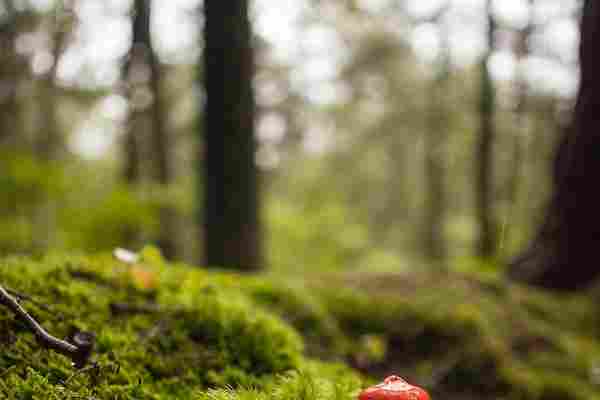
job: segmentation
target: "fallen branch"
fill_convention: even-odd
[[[44,347],[53,350],[70,358],[77,368],[82,368],[87,362],[91,353],[94,343],[94,334],[83,332],[78,332],[73,335],[72,343],[59,339],[49,334],[19,303],[14,297],[12,297],[6,289],[0,285],[0,303],[10,309],[20,321],[22,321],[34,334],[38,342]]]

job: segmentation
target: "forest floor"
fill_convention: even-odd
[[[31,332],[4,307],[0,308],[0,399],[103,399],[310,400],[355,399],[361,388],[394,372],[429,390],[434,399],[500,399],[541,400],[600,399],[600,322],[591,296],[557,296],[510,284],[499,278],[450,273],[446,274],[340,273],[308,276],[301,280],[270,276],[243,276],[166,263],[155,249],[146,248],[135,263],[120,262],[111,256],[50,255],[41,259],[11,258],[0,261],[0,283],[19,296],[21,304],[52,334],[66,339],[79,331],[95,333],[95,347],[87,366],[76,370],[69,359],[40,346]]]

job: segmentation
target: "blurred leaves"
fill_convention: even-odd
[[[407,2],[309,1],[300,6],[288,47],[283,49],[278,37],[255,36],[257,69],[255,78],[258,112],[258,160],[263,172],[268,263],[275,269],[286,270],[365,268],[397,270],[427,265],[422,258],[428,187],[425,183],[426,135],[434,120],[444,136],[444,180],[447,215],[443,228],[452,265],[459,265],[471,255],[476,234],[472,195],[478,78],[476,66],[462,64],[458,54],[451,54],[449,80],[441,87],[436,79],[441,62],[432,43],[429,58],[423,58],[423,47],[431,43],[414,40],[415,31],[427,31],[437,43],[444,24],[472,22],[439,20],[416,21]],[[93,53],[98,65],[92,65],[84,47],[97,42],[93,22],[114,20],[123,26],[131,16],[127,6],[110,4],[96,9],[80,1],[73,2],[74,14],[58,18],[54,11],[7,0],[14,9],[2,17],[0,83],[10,83],[10,102],[0,95],[0,253],[42,252],[48,249],[110,250],[121,245],[133,249],[159,241],[159,213],[163,207],[176,214],[179,258],[198,261],[203,228],[198,217],[202,183],[198,176],[203,144],[198,133],[199,104],[204,100],[198,75],[203,67],[185,62],[166,51],[159,32],[160,89],[166,129],[169,133],[175,181],[167,187],[150,183],[153,160],[149,150],[149,129],[140,129],[142,182],[134,188],[122,183],[118,172],[123,159],[123,138],[128,132],[127,82],[119,74],[127,52],[126,44],[106,44],[122,48],[120,57],[103,48]],[[508,257],[529,238],[540,217],[549,190],[548,167],[556,138],[566,119],[569,101],[532,84],[528,90],[527,135],[522,140],[521,176],[517,188],[511,188],[515,136],[519,134],[514,111],[515,81],[498,81],[497,138],[495,142],[494,210],[503,228],[502,257]],[[59,132],[64,154],[53,161],[42,161],[32,148],[49,131]],[[64,49],[57,49],[58,70],[52,78],[35,71],[56,41],[55,32],[66,33]],[[48,103],[55,111],[55,127],[46,127],[44,115]]]
[[[177,196],[170,196],[153,187],[142,190],[135,190],[111,180],[105,168],[81,163],[40,161],[31,156],[14,153],[0,156],[0,191],[4,194],[0,200],[0,212],[2,216],[2,234],[0,238],[0,249],[3,253],[40,251],[40,238],[45,236],[44,230],[51,229],[51,235],[46,239],[45,248],[81,249],[91,251],[104,250],[127,244],[136,243],[140,240],[151,241],[157,231],[157,216],[160,206],[177,204]]]

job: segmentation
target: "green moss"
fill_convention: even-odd
[[[261,389],[247,388],[241,390],[221,389],[199,393],[198,400],[308,400],[314,399],[325,400],[347,400],[356,399],[362,383],[342,367],[332,368],[331,366],[314,364],[300,371],[294,371],[282,376],[267,381]]]
[[[386,356],[378,362],[355,364],[368,373],[380,374],[396,372],[429,387],[436,398],[491,398],[543,400],[560,399],[600,399],[600,388],[593,383],[590,375],[600,359],[600,345],[596,338],[597,328],[589,322],[596,320],[594,302],[582,296],[562,297],[509,284],[499,279],[482,279],[449,274],[442,279],[422,273],[413,275],[398,275],[356,274],[323,278],[314,281],[313,286],[328,310],[337,320],[344,332],[349,332],[351,340],[357,341],[365,335],[376,334],[386,339]],[[329,290],[333,286],[345,286],[345,290]],[[329,281],[326,287],[321,281]]]
[[[96,333],[96,345],[92,363],[82,371],[75,370],[67,358],[39,347],[31,333],[6,310],[0,307],[0,399],[137,399],[230,400],[355,399],[362,382],[356,372],[331,360],[346,361],[377,379],[394,372],[428,388],[436,399],[499,398],[510,400],[600,400],[600,390],[595,384],[600,357],[594,303],[584,297],[559,297],[508,284],[497,278],[476,278],[449,274],[442,279],[422,273],[414,275],[360,274],[319,276],[301,283],[274,276],[260,277],[214,272],[167,263],[155,249],[143,249],[138,265],[127,265],[105,255],[96,257],[51,255],[39,260],[16,258],[0,261],[0,282],[9,288],[32,296],[21,302],[51,333],[63,338],[80,329]],[[330,360],[327,364],[309,357]]]
[[[0,308],[0,398],[21,399],[87,398],[110,399],[196,399],[208,388],[231,387],[262,387],[268,382],[274,382],[277,376],[304,368],[308,362],[303,353],[303,341],[299,334],[281,318],[255,303],[234,285],[226,284],[224,276],[181,266],[170,266],[154,253],[145,250],[140,265],[131,266],[115,261],[111,257],[49,256],[39,261],[22,258],[8,259],[0,263],[0,280],[7,288],[33,296],[31,301],[23,300],[26,308],[54,335],[67,338],[75,329],[95,332],[97,340],[92,364],[80,371],[75,370],[68,359],[53,352],[40,348],[31,334],[5,308]],[[344,374],[355,376],[347,369]]]
[[[270,311],[280,316],[293,326],[303,337],[307,345],[308,354],[322,358],[338,358],[347,354],[349,344],[338,323],[315,295],[297,282],[292,283],[274,279],[260,278],[248,278],[237,282],[240,290],[251,298],[258,304]]]

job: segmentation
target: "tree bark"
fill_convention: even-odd
[[[65,153],[65,142],[64,135],[60,128],[57,113],[57,103],[56,105],[57,90],[56,79],[59,60],[65,47],[66,33],[64,29],[59,23],[64,21],[48,21],[48,29],[53,41],[53,46],[52,50],[53,62],[51,67],[48,72],[44,75],[40,83],[41,89],[40,99],[41,123],[36,134],[36,139],[35,146],[36,152],[40,158],[47,161],[59,159]]]
[[[132,127],[136,124],[133,121],[133,117],[131,117],[127,129],[123,146],[125,155],[124,160],[123,176],[126,182],[130,184],[137,184],[140,180],[141,176],[140,167],[141,158],[138,140],[136,133],[138,130]]]
[[[0,25],[0,146],[5,147],[13,147],[18,141],[18,121],[19,107],[17,99],[17,93],[19,82],[25,69],[25,63],[15,51],[15,42],[17,34],[16,30],[18,17],[17,12],[12,1],[4,0],[2,5],[7,15],[6,15],[4,23]]]
[[[497,255],[497,227],[493,207],[493,162],[492,151],[496,133],[494,120],[496,103],[494,85],[489,68],[489,64],[495,45],[496,22],[492,14],[492,0],[487,0],[486,7],[488,17],[487,50],[481,61],[481,88],[479,109],[480,127],[476,155],[476,182],[475,189],[478,230],[476,254],[480,257],[486,259],[491,259]]]
[[[161,95],[160,79],[161,75],[160,63],[152,46],[151,33],[151,2],[147,0],[135,0],[134,6],[133,29],[133,40],[131,53],[125,67],[128,82],[130,103],[132,110],[130,117],[130,124],[125,143],[126,160],[124,174],[126,181],[137,184],[142,178],[142,145],[145,139],[149,139],[149,153],[151,154],[152,168],[151,179],[165,189],[174,182],[174,174],[172,170],[170,151],[172,144],[165,124],[164,111]],[[171,259],[177,257],[177,244],[175,240],[177,227],[175,214],[171,207],[164,205],[159,210],[160,227],[158,245],[166,258]],[[145,131],[149,133],[149,137],[144,136]],[[150,97],[147,101],[144,96]]]
[[[152,47],[150,37],[150,0],[136,0],[137,7],[143,9],[146,21],[148,50],[147,54],[150,74],[149,86],[153,96],[153,102],[150,110],[152,124],[151,139],[154,179],[163,189],[168,189],[175,179],[175,174],[173,170],[171,153],[173,145],[165,120],[166,113],[162,95],[161,82],[161,66],[156,53]],[[176,240],[178,228],[176,211],[170,206],[164,203],[159,210],[160,229],[159,246],[167,259],[175,259],[178,255],[177,241]]]
[[[525,160],[525,150],[527,138],[531,135],[529,105],[529,95],[530,87],[527,79],[525,62],[531,51],[529,43],[532,34],[534,30],[534,10],[535,0],[528,0],[529,14],[528,22],[519,32],[515,50],[515,54],[517,63],[517,68],[515,80],[515,102],[514,111],[515,119],[514,132],[512,136],[512,151],[506,190],[506,200],[508,205],[508,209],[506,217],[507,221],[504,226],[501,242],[508,246],[512,238],[513,229],[507,220],[514,216],[517,206],[518,195],[521,184],[524,164]]]
[[[596,50],[600,40],[600,3],[594,0],[585,0],[581,25],[580,58],[580,86],[571,124],[558,148],[554,166],[554,189],[546,219],[534,241],[527,250],[510,265],[509,274],[512,278],[546,288],[560,290],[574,290],[589,285],[598,277],[600,270],[596,265],[597,249],[600,242],[600,226],[599,219],[600,189],[596,186],[597,174],[600,169],[600,120],[597,116],[600,105],[600,53]]]
[[[132,12],[132,45],[124,66],[123,70],[130,110],[129,118],[124,146],[125,154],[125,160],[123,174],[125,181],[131,184],[138,184],[142,177],[142,144],[144,140],[142,133],[146,131],[149,126],[147,115],[148,104],[144,104],[142,96],[147,88],[149,77],[146,73],[148,69],[147,60],[151,51],[150,24],[150,11],[145,1],[141,0],[135,0]]]
[[[204,37],[205,41],[204,62],[205,73],[204,82],[207,97],[205,113],[204,141],[205,147],[204,191],[205,263],[210,266],[237,268],[245,270],[254,270],[261,267],[261,237],[259,211],[259,190],[258,171],[255,161],[256,144],[254,132],[255,118],[255,102],[252,84],[254,69],[251,28],[249,18],[247,0],[206,0],[205,5],[205,22]]]
[[[449,42],[445,38],[446,31],[441,30],[443,45],[438,58],[438,71],[433,83],[431,90],[430,106],[427,130],[425,134],[425,177],[427,185],[425,227],[425,250],[427,258],[433,263],[441,267],[448,256],[444,231],[446,212],[446,194],[445,181],[446,159],[446,148],[449,120],[445,104],[451,71]],[[437,20],[441,27],[442,22]]]
[[[57,74],[59,61],[64,50],[67,37],[67,32],[64,24],[68,22],[62,18],[60,12],[55,9],[52,15],[47,16],[43,22],[47,32],[52,40],[52,64],[39,80],[35,81],[38,92],[38,108],[34,135],[33,150],[38,158],[47,163],[52,163],[63,158],[66,153],[65,132],[62,131],[58,114],[59,88],[57,84]],[[44,249],[52,246],[55,241],[55,234],[57,230],[57,202],[50,197],[39,203],[34,220],[37,228],[34,235],[34,243],[37,248]]]

